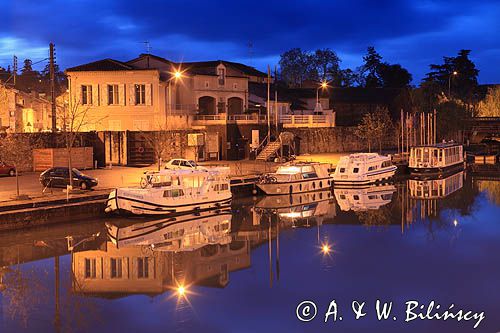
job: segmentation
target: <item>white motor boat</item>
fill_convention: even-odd
[[[349,188],[334,188],[334,194],[341,211],[360,211],[375,210],[391,202],[393,195],[396,190],[396,186],[387,184],[378,186]]]
[[[337,165],[333,178],[335,186],[342,185],[364,185],[379,182],[388,179],[394,175],[397,169],[397,166],[393,165],[390,157],[373,153],[359,153],[341,157]]]
[[[125,226],[121,226],[114,223],[106,223],[107,233],[109,238],[118,248],[134,246],[149,246],[156,251],[190,251],[195,250],[209,244],[229,244],[231,241],[231,223],[232,215],[230,209],[223,210],[214,210],[202,212],[199,214],[190,214],[150,221],[142,223],[136,223]]]
[[[258,181],[257,186],[267,195],[279,195],[323,190],[331,188],[332,181],[328,171],[329,167],[329,164],[314,163],[294,163],[280,166],[275,173],[264,174]]]
[[[232,196],[229,179],[229,168],[213,168],[206,170],[162,170],[154,175],[155,181],[145,188],[118,188],[112,191],[108,198],[105,211],[108,213],[113,212],[123,212],[138,215],[172,215],[211,209],[217,209],[230,206]]]

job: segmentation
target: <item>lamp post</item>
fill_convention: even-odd
[[[458,73],[457,71],[453,71],[449,76],[449,81],[448,92],[448,96],[451,100],[451,80],[452,76],[456,76]]]
[[[167,110],[166,123],[169,114],[172,114],[172,80],[175,86],[176,82],[183,77],[183,73],[178,69],[176,69],[170,74],[172,74],[171,78],[168,81],[168,106],[166,112]]]
[[[328,83],[325,81],[323,81],[318,87],[316,90],[316,110],[320,110],[319,104],[320,106],[319,99],[319,91],[320,89],[324,89],[328,87]]]

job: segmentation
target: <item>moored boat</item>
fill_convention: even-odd
[[[257,183],[257,186],[267,195],[277,195],[297,193],[306,192],[329,189],[332,185],[331,178],[328,173],[329,165],[327,164],[303,162],[305,163],[292,163],[280,166],[275,173],[264,174]]]
[[[170,215],[183,214],[188,212],[222,208],[230,206],[232,197],[230,189],[228,168],[212,168],[208,170],[163,170],[155,174],[155,181],[145,188],[118,188],[112,191],[108,198],[105,211],[108,213],[113,212],[123,212],[138,215]]]
[[[443,198],[459,190],[463,187],[464,179],[464,170],[451,174],[450,174],[442,178],[426,179],[408,179],[408,186],[411,199],[436,199]]]
[[[357,153],[341,157],[337,165],[333,178],[335,186],[342,185],[364,185],[379,182],[388,179],[394,175],[397,169],[397,166],[393,165],[389,156],[380,155],[376,153]]]
[[[450,170],[458,170],[464,167],[464,162],[463,145],[456,143],[450,142],[448,143],[441,143],[430,145],[411,147],[409,161],[409,169],[412,174],[425,173],[439,173]]]

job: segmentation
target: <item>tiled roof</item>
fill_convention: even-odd
[[[250,66],[239,63],[222,60],[217,60],[215,61],[210,61],[190,62],[182,63],[182,66],[187,68],[188,72],[193,74],[206,75],[216,75],[216,68],[219,64],[223,64],[226,66],[232,67],[240,71],[246,75],[252,76],[265,77],[268,75]]]
[[[89,63],[74,67],[66,69],[66,72],[89,71],[117,71],[132,70],[137,69],[123,62],[107,58],[109,59],[105,59]]]

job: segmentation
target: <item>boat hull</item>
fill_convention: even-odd
[[[316,191],[330,189],[332,184],[332,177],[325,177],[323,178],[317,178],[297,181],[285,182],[263,183],[258,183],[257,186],[260,189],[267,195],[278,195],[300,193]]]
[[[389,179],[394,176],[397,170],[397,166],[391,166],[391,167],[375,172],[369,173],[358,178],[350,177],[350,175],[345,178],[340,178],[337,176],[334,177],[334,186],[339,186],[346,185],[350,186],[365,185],[372,184],[385,181]]]
[[[198,198],[193,198],[189,203],[181,202],[174,204],[173,203],[165,204],[148,201],[134,197],[119,189],[115,189],[110,194],[107,200],[105,210],[107,213],[116,212],[122,214],[145,215],[161,215],[166,216],[184,214],[188,213],[213,209],[218,209],[226,207],[230,207],[232,198],[231,192],[213,197],[206,196]]]
[[[456,172],[464,169],[465,166],[463,161],[461,161],[451,165],[444,167],[427,167],[423,168],[409,167],[409,170],[412,176],[414,175],[427,176],[438,176],[442,174],[444,174]]]

